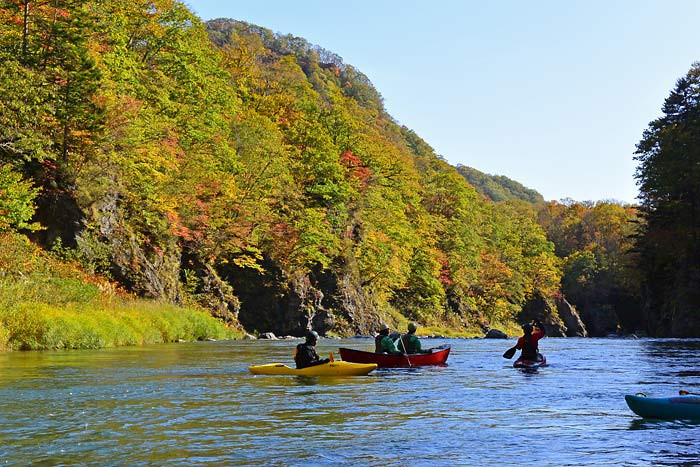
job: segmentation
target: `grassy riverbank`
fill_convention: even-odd
[[[234,338],[242,333],[227,327],[204,311],[195,307],[183,307],[136,298],[116,289],[111,282],[87,273],[74,263],[61,261],[35,247],[23,235],[5,233],[0,235],[0,350],[88,349],[193,340]]]

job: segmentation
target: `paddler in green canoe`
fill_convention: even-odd
[[[299,369],[322,364],[330,362],[330,359],[321,359],[315,348],[318,340],[318,335],[315,331],[311,330],[307,332],[305,339],[305,343],[298,344],[295,350],[294,357],[296,368]]]
[[[378,334],[375,338],[375,353],[404,354],[399,350],[398,350],[392,339],[389,335],[390,328],[386,323],[382,323]]]
[[[400,351],[404,351],[408,354],[431,353],[431,350],[423,350],[419,338],[414,334],[417,330],[417,323],[411,322],[407,326],[408,332],[399,338],[397,347]]]

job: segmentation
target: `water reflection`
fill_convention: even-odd
[[[647,340],[642,340],[642,350],[653,358],[662,358],[666,359],[687,358],[700,359],[700,339],[649,339]]]
[[[656,430],[660,429],[669,430],[677,429],[682,430],[700,426],[700,421],[670,420],[644,419],[642,418],[636,418],[630,422],[629,429],[632,430]]]
[[[674,392],[680,389],[689,389],[687,386],[693,387],[693,380],[698,377],[700,373],[697,369],[700,365],[700,339],[650,339],[642,341],[642,350],[649,364],[657,366],[657,373],[665,377],[675,379],[678,385]]]

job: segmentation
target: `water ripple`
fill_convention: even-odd
[[[303,378],[250,375],[248,365],[278,361],[290,364],[294,342],[250,341],[184,344],[98,351],[16,353],[0,355],[0,462],[4,465],[59,466],[63,465],[302,466],[463,466],[483,465],[516,466],[532,463],[542,466],[599,466],[700,465],[700,424],[642,420],[626,409],[623,394],[642,392],[652,395],[671,395],[682,389],[699,389],[698,340],[547,339],[541,343],[551,365],[530,374],[515,370],[501,355],[510,342],[487,340],[428,340],[430,346],[449,343],[453,350],[446,367],[379,370],[363,378]],[[319,353],[336,352],[338,347],[371,348],[370,340],[321,340]]]

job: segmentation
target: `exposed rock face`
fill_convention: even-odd
[[[248,269],[234,268],[227,271],[227,275],[240,300],[239,322],[249,331],[272,332],[278,335],[304,336],[309,329],[314,329],[323,336],[333,325],[332,315],[321,305],[324,295],[318,288],[313,286],[309,278],[300,274],[288,277],[271,262],[265,262],[263,272]]]
[[[341,275],[327,271],[315,271],[308,275],[301,273],[286,274],[270,261],[266,261],[263,266],[265,273],[257,271],[238,269],[228,269],[226,276],[240,299],[239,320],[246,330],[264,332],[271,331],[278,335],[304,336],[308,329],[313,329],[321,335],[325,335],[331,331],[342,333],[363,334],[367,335],[373,333],[380,320],[370,299],[363,290],[354,274],[346,268],[337,268]]]
[[[547,335],[554,337],[587,337],[588,333],[587,328],[583,321],[576,311],[574,307],[563,298],[554,298],[551,301],[539,296],[532,299],[523,310],[519,317],[519,321],[522,323],[528,322],[534,319],[540,319],[546,329]]]
[[[340,277],[333,274],[325,274],[319,283],[327,293],[322,302],[326,310],[332,310],[336,320],[333,325],[338,326],[335,331],[357,334],[371,335],[376,331],[377,325],[383,320],[377,313],[372,301],[367,295],[360,284],[358,275],[346,269]],[[341,325],[346,329],[340,329]]]
[[[290,333],[294,335],[303,336],[308,329],[313,329],[323,336],[335,326],[335,320],[332,314],[323,306],[324,294],[318,286],[313,284],[308,276],[297,272],[291,279],[286,296],[283,296],[280,305],[280,310],[285,320],[293,324],[294,329],[290,329]]]
[[[279,335],[303,336],[309,328],[311,320],[315,314],[313,305],[319,298],[309,282],[302,277],[286,277],[272,262],[265,262],[263,272],[249,269],[235,268],[230,269],[226,274],[240,300],[240,311],[237,318],[247,331],[270,332]]]
[[[588,332],[585,325],[573,306],[564,298],[556,298],[555,301],[557,312],[564,324],[566,328],[565,332],[567,337],[588,337]]]
[[[32,162],[26,165],[31,172],[36,185],[42,189],[35,201],[37,207],[33,220],[40,223],[45,228],[37,231],[27,233],[28,237],[47,247],[53,246],[57,240],[61,241],[62,246],[75,247],[75,233],[81,230],[85,220],[85,216],[72,194],[75,186],[62,170],[44,165],[37,162]]]
[[[221,279],[214,267],[210,265],[205,265],[200,272],[202,276],[200,290],[198,290],[199,302],[213,312],[212,315],[230,324],[237,322],[238,316],[240,309],[240,303],[238,299],[235,295],[232,287],[228,283]]]
[[[565,337],[567,329],[562,320],[557,313],[553,304],[543,297],[538,295],[528,302],[519,315],[517,320],[521,323],[528,323],[535,319],[539,319],[545,327],[547,335],[551,337]]]
[[[178,304],[181,300],[181,292],[179,278],[180,258],[176,251],[176,244],[168,245],[167,249],[152,248],[140,241],[139,236],[125,227],[119,230],[119,235],[112,238],[113,252],[113,260],[118,269],[119,273],[135,292],[146,297],[162,299]]]
[[[187,249],[178,244],[175,237],[160,238],[157,246],[135,227],[131,225],[123,206],[118,192],[108,190],[89,207],[90,218],[85,222],[86,227],[76,237],[76,242],[84,258],[102,270],[109,270],[111,274],[133,292],[146,297],[164,300],[173,303],[181,303],[183,291],[181,273],[186,270],[193,271],[196,277],[197,285],[196,295],[200,303],[211,311],[212,315],[230,324],[236,323],[240,305],[232,287],[220,277],[214,266],[195,256],[185,258],[188,264],[184,266],[181,251]]]
[[[84,229],[76,238],[82,254],[90,261],[105,268],[111,268],[112,274],[131,290],[138,294],[146,297],[165,300],[174,303],[180,303],[182,291],[179,277],[181,262],[179,250],[174,238],[164,240],[160,245],[153,245],[138,231],[131,227],[121,211],[119,195],[115,192],[107,192],[102,198],[91,206],[93,227]]]

